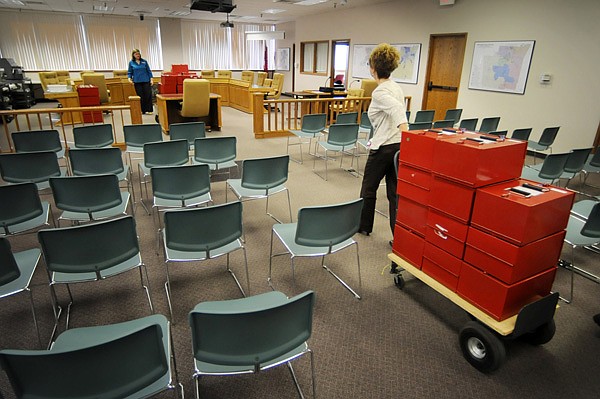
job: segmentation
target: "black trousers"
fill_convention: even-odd
[[[138,83],[134,83],[136,94],[140,97],[141,101],[141,109],[142,113],[147,112],[153,112],[152,97],[152,91],[150,82],[142,82]]]
[[[372,233],[375,213],[377,191],[381,180],[385,177],[387,197],[389,204],[389,221],[391,230],[393,235],[396,217],[397,199],[397,179],[396,170],[394,164],[394,155],[400,148],[400,143],[382,146],[377,150],[371,150],[365,166],[360,195],[364,200],[359,230]]]

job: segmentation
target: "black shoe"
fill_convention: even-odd
[[[393,247],[393,240],[390,240],[389,243],[390,247]]]
[[[597,314],[593,316],[593,318],[594,322],[600,326],[600,314]]]
[[[371,233],[364,230],[359,230],[358,233],[365,236],[369,236],[370,234]]]

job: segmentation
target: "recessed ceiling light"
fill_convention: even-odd
[[[189,11],[174,11],[169,14],[169,15],[176,16],[186,16],[191,14],[191,12]]]
[[[2,4],[14,6],[25,6],[25,4],[23,1],[17,0],[0,0],[0,4]]]
[[[283,9],[270,8],[272,9],[267,9],[262,11],[262,13],[271,14],[276,14],[287,11]]]
[[[105,6],[94,5],[93,8],[94,11],[111,12],[114,10],[114,7],[110,6],[103,5]]]
[[[329,1],[330,0],[302,0],[304,1],[300,1],[293,4],[297,5],[301,5],[306,6],[314,5],[322,3]]]

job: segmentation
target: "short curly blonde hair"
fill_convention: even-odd
[[[377,77],[385,79],[389,78],[391,74],[399,66],[400,53],[396,48],[387,43],[378,44],[370,54],[369,61],[370,66],[374,69],[377,74]]]

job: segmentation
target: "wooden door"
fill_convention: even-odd
[[[460,82],[463,65],[467,34],[465,33],[457,33],[459,34],[435,35],[431,35],[430,40],[428,64],[423,99],[422,109],[427,110],[432,109],[436,110],[434,120],[440,120],[444,118],[446,110],[456,108]]]

